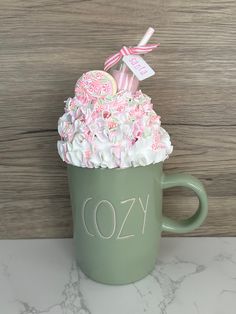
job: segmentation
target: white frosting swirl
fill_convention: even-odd
[[[133,95],[129,92],[125,91],[121,91],[113,96],[108,96],[102,99],[98,98],[87,103],[81,101],[76,97],[66,100],[65,113],[59,120],[58,125],[58,129],[61,139],[57,144],[59,154],[63,161],[80,167],[95,168],[123,168],[141,166],[164,161],[173,150],[168,133],[161,126],[160,117],[154,112],[150,97],[139,91]]]

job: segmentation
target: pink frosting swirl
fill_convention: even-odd
[[[168,133],[161,126],[160,117],[154,112],[150,97],[138,90],[133,96],[130,92],[122,91],[114,95],[101,98],[95,98],[89,95],[86,90],[79,86],[75,98],[69,98],[66,102],[65,113],[59,120],[58,125],[58,129],[61,139],[58,143],[58,153],[65,162],[78,166],[91,168],[95,167],[114,168],[118,167],[123,168],[134,166],[141,166],[159,162],[165,160],[172,151],[172,147]]]

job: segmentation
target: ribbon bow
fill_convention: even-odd
[[[129,47],[123,46],[120,51],[108,57],[105,61],[104,66],[104,70],[107,71],[113,66],[119,62],[123,57],[123,56],[130,55],[145,54],[151,51],[159,46],[159,44],[149,44],[147,45],[141,46]]]

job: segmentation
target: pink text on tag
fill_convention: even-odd
[[[155,74],[154,70],[150,67],[142,57],[138,55],[126,55],[128,56],[124,56],[123,59],[124,62],[130,69],[138,79],[140,81],[141,81],[150,77],[154,75]]]

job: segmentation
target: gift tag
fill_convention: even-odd
[[[130,69],[138,79],[140,81],[141,81],[150,77],[154,75],[155,73],[154,71],[146,62],[140,55],[127,55],[123,57],[123,61]]]

